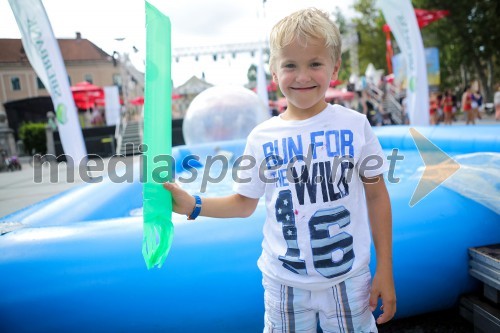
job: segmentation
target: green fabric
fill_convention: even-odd
[[[148,269],[156,266],[161,267],[169,252],[175,231],[172,222],[172,202],[170,193],[162,188],[162,183],[171,179],[174,166],[167,163],[165,156],[171,155],[172,136],[171,121],[171,28],[170,19],[146,1],[146,63],[145,86],[144,123],[144,143],[147,149],[143,157],[143,244],[142,252]]]

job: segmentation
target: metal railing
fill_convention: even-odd
[[[119,123],[116,125],[115,132],[115,138],[117,143],[116,152],[117,155],[121,155],[121,148],[123,139],[123,135],[128,121],[126,112],[122,112],[121,114]]]
[[[402,93],[398,92],[394,86],[388,83],[384,89],[385,90],[379,89],[376,85],[369,83],[367,88],[367,92],[369,100],[377,109],[382,116],[386,116],[390,117],[392,124],[405,124],[405,116],[404,111],[399,99],[403,97]]]

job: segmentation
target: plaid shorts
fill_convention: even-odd
[[[369,308],[369,297],[371,285],[371,274],[368,268],[354,276],[338,284],[326,289],[315,291],[311,291],[292,287],[280,284],[265,277],[263,279],[265,307],[265,324],[264,333],[306,332],[311,333],[317,333],[318,321],[324,333],[377,332],[375,319]]]

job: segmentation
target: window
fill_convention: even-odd
[[[21,85],[19,77],[11,77],[11,87],[13,91],[20,91],[21,89]]]
[[[85,74],[84,79],[84,81],[88,81],[86,82],[93,84],[93,78],[91,74]]]
[[[37,87],[39,90],[44,89],[45,89],[45,87],[43,83],[39,77],[37,77]]]

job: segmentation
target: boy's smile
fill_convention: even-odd
[[[317,87],[315,84],[314,86],[301,88],[299,87],[293,87],[289,88],[292,90],[303,91],[311,90]]]
[[[309,118],[319,113],[326,107],[325,94],[329,86],[330,80],[334,80],[337,78],[340,61],[334,66],[329,50],[324,46],[324,42],[320,40],[309,40],[305,46],[301,43],[296,40],[281,49],[273,69],[273,78],[279,85],[282,92],[287,99],[288,107],[282,118],[288,120],[301,120]]]

